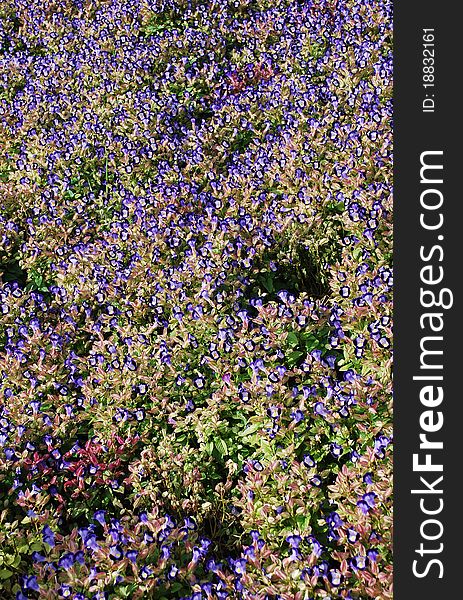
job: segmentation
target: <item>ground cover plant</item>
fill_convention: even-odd
[[[392,598],[391,260],[392,176],[392,9],[389,0],[2,0],[0,10],[0,595],[1,599],[230,599],[283,600]]]

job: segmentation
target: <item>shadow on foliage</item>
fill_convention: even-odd
[[[4,283],[12,283],[16,282],[20,288],[24,288],[26,286],[28,277],[27,272],[20,267],[19,260],[5,257],[0,254],[0,281]]]

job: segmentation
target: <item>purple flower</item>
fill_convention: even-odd
[[[320,557],[323,551],[323,547],[314,536],[309,536],[308,538],[304,538],[312,545],[312,552],[316,557]]]
[[[233,565],[233,569],[236,574],[241,575],[245,574],[246,570],[246,563],[247,565],[246,559],[242,558],[234,561]]]
[[[302,538],[298,535],[291,535],[286,537],[286,540],[291,547],[297,549],[299,546],[302,540]]]
[[[356,543],[359,538],[359,533],[355,530],[351,528],[348,528],[347,531],[347,538],[350,543]]]
[[[362,513],[366,515],[369,511],[369,507],[366,502],[362,501],[364,500],[360,500],[357,502],[357,506],[361,509]]]
[[[330,444],[330,451],[332,455],[336,458],[338,458],[342,453],[342,446],[334,442]]]
[[[381,458],[384,457],[385,453],[384,451],[392,441],[386,436],[379,436],[375,441],[374,447],[376,455]]]
[[[142,579],[146,579],[154,572],[149,567],[145,566],[140,570],[140,576]]]
[[[46,561],[46,557],[35,551],[31,555],[33,562],[42,562]]]
[[[361,500],[357,501],[357,506],[362,510],[363,514],[367,514],[368,513],[370,509],[375,507],[375,499],[377,496],[374,492],[370,492],[363,495]]]
[[[328,530],[327,537],[329,541],[336,541],[340,539],[340,535],[338,533],[335,529],[329,528]]]
[[[201,389],[204,387],[205,381],[203,377],[201,376],[195,378],[194,381],[195,386],[199,389]]]
[[[168,573],[168,579],[172,580],[173,579],[175,578],[179,570],[177,566],[176,565],[172,565]]]
[[[376,562],[379,555],[379,553],[376,549],[372,548],[373,549],[368,550],[367,555],[368,559],[372,562]]]
[[[92,531],[90,528],[84,528],[79,530],[79,533],[86,548],[89,548],[93,550],[97,550],[99,547],[97,543],[96,542],[96,536]]]
[[[314,407],[314,412],[319,415],[325,417],[329,415],[330,413],[325,406],[323,402],[317,402]]]
[[[109,554],[112,558],[114,560],[121,560],[123,557],[123,551],[120,545],[112,545],[109,550]]]
[[[184,519],[184,527],[189,530],[193,530],[197,529],[197,525],[196,523],[192,517],[188,517]],[[173,522],[172,525],[169,526],[173,527],[174,526]]]
[[[337,587],[341,584],[343,576],[342,575],[340,571],[336,569],[331,569],[328,574],[328,576],[332,586]]]
[[[95,511],[93,518],[95,520],[103,526],[106,524],[105,517],[106,511],[102,509]]]
[[[290,414],[293,420],[297,423],[301,422],[304,418],[304,413],[300,410],[298,409]]]
[[[32,576],[28,576],[24,577],[23,582],[23,589],[26,590],[39,591],[40,589],[37,580],[36,576],[30,575]]]
[[[260,534],[258,530],[251,530],[250,533],[251,537],[254,542],[256,542],[259,540],[260,536]]]
[[[272,418],[272,419],[277,420],[280,418],[281,412],[281,408],[277,406],[270,406],[267,410],[267,415]]]
[[[358,556],[353,558],[350,562],[351,565],[354,571],[357,570],[364,570],[366,569],[368,560],[366,556]]]
[[[375,506],[375,499],[377,496],[374,492],[370,492],[363,495],[362,498],[365,502],[370,508],[374,508]]]
[[[337,512],[331,512],[325,519],[329,527],[336,529],[342,526],[343,522]]]
[[[206,564],[206,568],[207,570],[215,573],[220,567],[213,559],[209,559]]]
[[[363,479],[364,482],[369,485],[373,484],[372,473],[370,472],[364,474]]]
[[[132,563],[136,563],[138,552],[135,550],[129,550],[126,552],[126,556]]]
[[[201,550],[196,546],[193,547],[192,557],[192,561],[195,563],[199,562],[203,554]]]
[[[316,464],[315,460],[314,460],[310,454],[305,454],[303,458],[303,463],[308,467],[314,467]]]
[[[72,592],[72,588],[67,584],[62,584],[58,592],[60,596],[65,598],[69,598]]]
[[[71,553],[67,553],[61,557],[58,562],[58,566],[63,569],[68,570],[74,565],[75,560],[75,556]]]
[[[45,525],[42,531],[42,535],[44,543],[48,544],[49,546],[54,547],[55,545],[55,537],[53,532],[49,526]]]
[[[263,470],[263,466],[261,462],[257,460],[252,460],[251,463],[254,469],[255,470],[259,472]]]
[[[7,460],[12,461],[16,461],[17,459],[17,457],[13,449],[11,448],[5,448],[4,453]]]

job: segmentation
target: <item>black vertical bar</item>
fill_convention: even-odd
[[[463,197],[457,180],[462,174],[462,123],[460,86],[463,75],[461,40],[461,11],[458,3],[401,0],[396,2],[394,13],[394,250],[395,275],[394,422],[395,439],[394,600],[434,600],[463,597],[461,590],[462,569],[458,552],[463,529],[461,520],[462,444],[462,395],[459,380],[463,372],[460,364],[463,353],[459,339],[462,328],[459,316],[462,265],[460,244],[463,239],[460,231]],[[439,168],[425,168],[420,176],[422,162]],[[425,471],[427,461],[434,468],[443,470]],[[430,350],[442,350],[444,354],[425,354]],[[426,308],[424,304],[433,304],[433,292],[436,306]],[[439,400],[440,387],[444,398]]]

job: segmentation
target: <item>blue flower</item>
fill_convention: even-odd
[[[354,543],[358,541],[359,537],[359,533],[355,530],[351,528],[348,528],[347,531],[347,538],[350,543]]]
[[[112,558],[114,560],[121,560],[123,557],[123,551],[120,545],[112,545],[109,550],[109,554]]]
[[[220,565],[216,563],[213,559],[209,559],[206,564],[206,569],[209,571],[214,572],[214,573],[218,571],[220,567]]]
[[[343,522],[337,512],[331,512],[325,519],[329,527],[336,529],[342,526]]]
[[[168,579],[172,580],[173,579],[175,578],[179,570],[177,566],[176,565],[172,565],[168,573]]]
[[[299,546],[302,540],[302,538],[298,535],[291,535],[286,537],[286,540],[291,547],[297,549]]]
[[[5,448],[4,452],[6,459],[10,461],[14,461],[18,460],[16,455],[13,449],[11,448]]]
[[[360,500],[357,502],[357,506],[361,509],[362,513],[366,515],[369,511],[369,507],[367,503],[362,500]]]
[[[327,537],[329,541],[336,541],[340,539],[340,537],[336,530],[331,528],[328,529]]]
[[[26,590],[39,591],[40,589],[37,580],[36,576],[31,575],[33,576],[28,576],[24,577],[23,582],[23,589]]]
[[[140,570],[140,575],[142,579],[146,579],[154,572],[149,567],[145,566]]]
[[[310,454],[305,454],[303,458],[303,463],[308,467],[312,467],[316,466],[316,462],[315,461]]]
[[[340,571],[336,569],[331,569],[328,574],[328,576],[332,586],[337,587],[341,584],[343,577]]]
[[[105,518],[106,510],[101,509],[94,512],[93,519],[95,520],[103,526],[106,524]]]
[[[370,492],[365,494],[362,496],[363,501],[370,507],[368,508],[374,508],[375,506],[375,499],[377,496],[374,492]]]
[[[129,550],[126,552],[126,556],[132,563],[136,563],[138,552],[135,550]]]
[[[61,557],[58,562],[58,566],[63,569],[68,570],[73,567],[75,560],[75,555],[71,553],[67,553]]]
[[[193,518],[192,517],[188,517],[184,519],[184,527],[190,530],[195,530],[197,529],[197,525]],[[172,525],[169,526],[173,527],[174,526],[173,522]]]
[[[53,532],[49,526],[45,525],[42,531],[42,535],[44,543],[48,544],[51,548],[55,546],[55,537]]]
[[[42,562],[46,561],[46,557],[45,557],[37,552],[35,550],[31,555],[33,562]]]
[[[65,598],[69,598],[72,592],[72,588],[67,584],[62,584],[58,592],[60,596]]]
[[[245,574],[246,570],[246,563],[247,565],[246,559],[242,558],[238,559],[233,562],[233,569],[236,574],[241,575]]]
[[[196,546],[193,547],[192,556],[192,562],[197,563],[201,558],[203,554],[201,550]]]
[[[370,472],[364,474],[363,479],[364,482],[369,485],[373,484],[372,473]]]
[[[364,570],[366,569],[368,560],[366,556],[361,555],[361,556],[354,557],[350,562],[351,565],[354,571],[357,570]]]
[[[332,455],[336,458],[338,458],[342,453],[342,446],[336,443],[337,442],[334,442],[330,443],[330,451]]]
[[[301,422],[304,418],[304,413],[300,410],[298,409],[290,414],[293,420],[297,423]]]
[[[306,538],[305,538],[312,546],[312,552],[316,557],[320,557],[323,551],[323,547],[314,536],[310,536]]]
[[[251,537],[254,542],[256,542],[259,540],[260,536],[260,534],[258,530],[251,530],[250,533]]]
[[[329,415],[330,413],[328,409],[326,407],[323,402],[316,402],[314,408],[314,412],[319,415],[325,417]]]
[[[376,549],[372,548],[373,549],[368,550],[367,555],[368,559],[372,562],[376,562],[379,555],[379,553]]]

